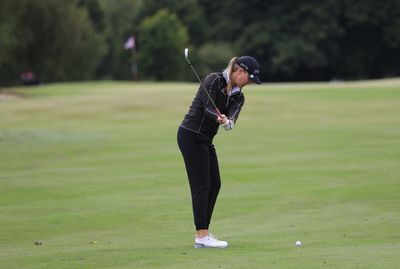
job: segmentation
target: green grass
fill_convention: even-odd
[[[216,208],[211,229],[218,236],[229,241],[230,247],[224,250],[193,249],[193,225],[188,185],[182,159],[176,143],[176,131],[195,93],[197,85],[182,83],[119,83],[113,82],[54,84],[31,88],[7,88],[1,92],[16,93],[22,98],[0,101],[0,268],[175,268],[358,268],[398,268],[400,260],[400,79],[334,84],[319,83],[303,84],[265,84],[259,87],[245,88],[246,102],[237,125],[231,133],[221,130],[215,141],[220,163],[223,185]],[[304,242],[302,247],[294,247],[296,239]]]

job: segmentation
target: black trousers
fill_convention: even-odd
[[[189,181],[190,188],[191,192],[194,221],[197,230],[204,229],[208,229],[211,219],[213,211],[221,185],[218,161],[214,145],[206,139],[195,133],[180,127],[177,136],[178,144],[183,156]]]

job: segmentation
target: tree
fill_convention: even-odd
[[[251,0],[244,1],[228,0],[223,1],[207,0],[72,0],[68,1],[56,0],[20,0],[16,1],[0,0],[0,85],[18,84],[19,74],[26,69],[33,69],[44,81],[83,80],[96,78],[131,79],[130,53],[122,48],[129,35],[136,35],[141,77],[145,79],[176,80],[193,78],[181,57],[184,46],[193,48],[191,56],[201,74],[223,68],[231,56],[251,55],[257,58],[261,65],[261,79],[268,81],[301,80],[328,80],[334,78],[350,79],[361,78],[374,78],[400,75],[398,60],[400,56],[400,2],[396,0],[369,0],[351,1],[341,0],[301,0]]]
[[[201,45],[206,42],[205,35],[206,37],[206,33],[210,28],[208,24],[208,19],[203,12],[203,8],[199,5],[198,0],[146,0],[140,8],[139,15],[140,22],[148,17],[152,16],[160,10],[162,9],[166,9],[175,14],[180,22],[187,28],[188,35],[190,36],[190,41],[196,46]]]
[[[124,50],[123,45],[130,35],[137,35],[140,23],[139,12],[140,8],[143,4],[141,0],[131,1],[133,0],[120,0],[116,1],[110,0],[100,0],[100,4],[105,14],[106,28],[105,32],[106,32],[107,53],[100,64],[100,73],[103,78],[106,78],[122,80],[132,79],[130,56],[128,51]]]
[[[326,0],[322,1],[308,0],[301,1],[291,0],[284,1],[270,0],[253,0],[243,1],[227,0],[223,1],[199,0],[200,5],[208,16],[209,22],[213,27],[207,32],[207,39],[216,42],[231,42],[238,53],[254,55],[261,62],[262,76],[265,80],[328,80],[335,77],[345,78],[369,78],[400,74],[400,66],[397,60],[400,56],[400,2],[395,0],[383,0],[378,2],[373,0],[352,1],[338,0]]]
[[[38,75],[41,80],[46,82],[59,81],[92,79],[100,59],[104,52],[105,47],[101,39],[96,33],[85,9],[77,7],[75,1],[49,0],[36,1],[30,0],[9,1],[1,0],[2,12],[0,19],[0,25],[5,25],[0,28],[1,37],[5,33],[7,40],[3,42],[4,55],[0,59],[1,83],[7,85],[17,82],[21,72],[30,69]]]
[[[393,0],[383,0],[378,2],[370,0],[366,0],[359,2],[341,0],[338,4],[341,8],[338,20],[343,30],[343,34],[339,38],[335,40],[340,48],[332,57],[332,65],[335,71],[340,77],[355,78],[372,78],[381,77],[389,75],[400,75],[400,67],[398,63],[400,56],[400,2]]]
[[[82,7],[87,9],[88,15],[93,25],[96,32],[100,33],[104,32],[106,27],[105,16],[104,11],[99,2],[99,0],[77,0],[78,2],[78,7]]]
[[[236,55],[232,47],[229,43],[223,42],[212,42],[204,44],[199,50],[198,55],[199,59],[200,58],[198,62],[197,67],[199,75],[203,77],[209,73],[223,70],[227,65],[230,59]]]
[[[178,80],[183,79],[185,73],[185,64],[183,56],[183,50],[188,42],[188,36],[186,27],[178,20],[177,16],[166,9],[160,9],[157,13],[143,21],[140,27],[138,39],[139,39],[138,55],[139,61],[139,74],[144,78],[155,80]]]

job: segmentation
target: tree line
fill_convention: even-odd
[[[20,74],[30,69],[44,82],[93,80],[97,79],[132,80],[132,60],[138,67],[138,79],[162,81],[192,80],[193,76],[184,61],[183,48],[190,47],[192,60],[200,74],[223,69],[230,58],[237,55],[252,55],[259,60],[262,72],[261,78],[265,81],[304,81],[342,79],[358,79],[377,78],[400,75],[400,2],[395,0],[361,0],[357,1],[335,0],[288,0],[284,1],[270,0],[226,0],[222,1],[206,0],[66,0],[0,0],[0,86],[20,84]],[[122,46],[131,35],[135,37],[135,54]]]

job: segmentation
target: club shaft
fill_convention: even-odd
[[[207,90],[202,82],[202,81],[194,68],[188,57],[186,57],[186,59],[193,72],[197,78],[200,83],[201,87],[206,94],[209,100],[214,108],[216,112],[219,117],[223,117],[222,116],[219,110],[211,96]]]

